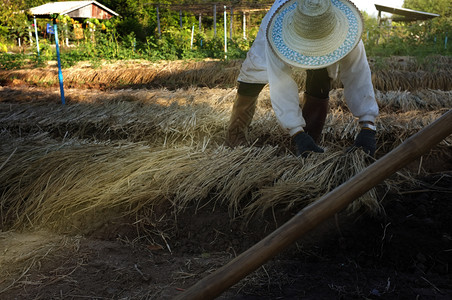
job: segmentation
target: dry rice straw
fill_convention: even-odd
[[[51,145],[15,154],[10,162],[0,172],[3,185],[0,201],[3,226],[16,228],[27,227],[51,227],[59,231],[86,230],[99,226],[110,219],[135,214],[169,202],[179,211],[193,205],[203,205],[210,200],[229,207],[232,214],[237,216],[251,214],[279,205],[289,208],[306,204],[348,178],[352,172],[350,168],[360,168],[364,165],[356,162],[363,158],[359,153],[351,154],[352,160],[344,158],[334,151],[318,158],[300,159],[291,155],[277,156],[275,147],[229,149],[220,147],[213,150],[200,151],[189,147],[174,149],[156,149],[137,144],[111,145],[83,145],[69,144],[61,148]],[[374,210],[378,208],[378,202],[373,195],[362,198],[354,209],[363,205]]]
[[[165,146],[185,145],[194,146],[204,143],[204,147],[209,144],[223,142],[236,89],[222,90],[190,89],[173,91],[161,90],[125,90],[115,93],[95,94],[88,97],[98,97],[95,103],[84,102],[63,106],[56,103],[0,103],[0,125],[9,131],[23,134],[44,131],[57,136],[72,138],[85,138],[93,140],[126,140],[136,142],[145,142],[151,145]],[[379,135],[384,135],[389,147],[395,146],[439,115],[452,104],[452,93],[446,92],[425,90],[416,92],[377,92],[381,113],[377,123]],[[339,142],[345,139],[348,144],[354,137],[357,129],[356,119],[348,112],[342,90],[338,89],[331,93],[331,109],[326,122],[324,142]],[[283,132],[277,122],[270,105],[268,90],[266,87],[259,98],[258,108],[252,123],[250,134],[253,140],[259,139],[259,144],[288,145],[287,135]],[[408,116],[417,116],[405,121],[404,113]]]
[[[131,62],[123,61],[117,64],[110,64],[94,69],[89,66],[76,66],[63,70],[66,87],[79,86],[99,86],[114,87],[131,85],[138,86],[161,86],[173,88],[177,88],[195,86],[220,87],[230,87],[235,86],[240,67],[243,60],[222,61],[218,60],[206,60],[202,61],[177,61],[153,63],[142,61]],[[392,58],[384,60],[382,64],[386,66],[382,70],[371,60],[372,75],[374,87],[380,91],[399,90],[438,89],[447,91],[452,89],[452,82],[450,81],[452,70],[450,58],[443,56],[433,56],[422,63],[414,61],[413,58]],[[52,67],[29,70],[6,70],[0,71],[0,80],[20,80],[39,85],[57,85],[57,75],[53,65]],[[297,83],[303,88],[305,83],[305,73],[295,74]],[[340,81],[335,80],[334,87],[341,87]]]

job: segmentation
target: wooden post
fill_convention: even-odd
[[[199,23],[199,30],[201,33],[202,25],[202,13],[199,13],[198,21]]]
[[[226,6],[224,6],[224,46],[225,58],[227,58],[227,15]]]
[[[180,29],[184,28],[183,27],[182,16],[182,10],[179,10],[179,19]]]
[[[159,6],[158,4],[156,7],[157,20],[158,30],[159,39],[161,36],[161,32],[160,21]]]
[[[243,39],[245,40],[247,39],[246,30],[246,15],[245,11],[242,12],[243,16],[242,14],[243,20]]]
[[[390,35],[392,30],[392,18],[388,18],[388,26],[387,41],[391,40],[390,39]]]
[[[382,12],[380,9],[378,12],[377,22],[378,24],[378,32],[377,34],[376,45],[380,44],[379,43],[380,35],[382,28],[381,24],[382,20],[382,18],[381,20]]]
[[[38,57],[40,55],[39,40],[38,36],[37,27],[36,17],[34,16],[33,15],[34,21],[35,36],[36,40],[37,52]]]
[[[230,34],[229,34],[231,41],[233,37],[233,7],[231,7],[230,12]]]
[[[64,27],[65,37],[66,46],[69,47],[69,40],[68,27],[67,23],[64,23]]]
[[[193,49],[194,33],[194,25],[192,25],[191,36],[190,49]]]
[[[446,31],[445,39],[444,48],[446,50],[447,50],[448,38],[448,32]]]
[[[214,37],[216,37],[216,4],[213,4],[213,19],[214,33]]]
[[[396,148],[341,185],[306,207],[275,231],[224,266],[199,281],[187,290],[179,295],[175,299],[212,299],[219,295],[225,290],[233,285],[308,232],[324,221],[343,209],[350,203],[365,193],[373,187],[415,159],[419,157],[452,133],[452,108],[436,121],[408,139]]]
[[[30,46],[33,46],[33,42],[32,38],[33,40],[32,34],[32,30],[30,24],[28,27],[29,34],[29,38]]]

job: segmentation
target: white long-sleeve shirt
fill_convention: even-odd
[[[270,47],[266,37],[267,26],[273,13],[287,0],[277,0],[263,19],[257,36],[242,65],[239,76],[238,81],[249,83],[268,83],[270,88],[270,96],[273,109],[280,125],[292,135],[302,130],[306,124],[299,105],[298,87],[292,75],[294,67],[289,65],[276,56]],[[379,113],[371,78],[371,74],[363,44],[361,40],[350,53],[337,63],[327,67],[330,79],[336,78],[340,67],[340,75],[344,88],[344,96],[351,113],[361,121],[369,121],[374,122]]]

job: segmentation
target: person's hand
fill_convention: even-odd
[[[350,148],[348,149],[348,153],[349,152],[357,148],[362,148],[363,151],[371,156],[374,156],[376,149],[376,138],[375,140],[376,131],[368,128],[362,128],[355,140],[354,145]]]
[[[314,141],[311,136],[306,133],[302,131],[301,131],[296,134],[292,138],[296,148],[296,155],[299,156],[305,157],[311,152],[323,153],[324,151],[323,149],[316,145]]]

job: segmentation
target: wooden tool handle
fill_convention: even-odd
[[[213,273],[199,281],[175,299],[212,299],[242,279],[316,226],[344,208],[350,203],[401,168],[422,155],[452,133],[452,109],[439,118],[439,119],[408,139],[396,148],[344,183],[305,208],[284,224],[265,238]]]

